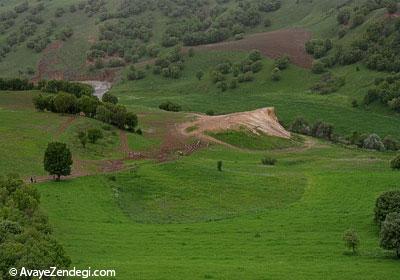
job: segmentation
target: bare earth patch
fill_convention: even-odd
[[[311,39],[311,33],[303,29],[297,28],[288,29],[252,34],[247,36],[242,40],[222,42],[218,43],[198,46],[194,49],[203,50],[234,51],[249,51],[255,49],[259,50],[264,56],[272,58],[277,58],[283,55],[288,55],[293,63],[304,68],[310,68],[312,64],[313,59],[305,50],[305,43]]]
[[[180,126],[180,132],[184,135],[198,137],[204,140],[210,140],[213,142],[221,142],[205,134],[206,131],[213,131],[236,130],[241,128],[245,128],[253,133],[258,135],[261,133],[268,135],[289,139],[292,135],[283,128],[276,117],[274,108],[270,107],[268,108],[263,108],[252,111],[235,113],[226,115],[217,116],[195,115],[197,117],[194,121],[185,123]]]

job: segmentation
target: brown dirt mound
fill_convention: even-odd
[[[218,131],[239,129],[243,127],[256,134],[263,133],[272,136],[286,138],[290,138],[290,133],[283,128],[278,121],[277,117],[276,117],[274,108],[263,108],[252,111],[236,113],[218,116],[213,116],[197,115],[197,119],[191,122],[186,123],[181,126],[181,132],[186,135],[195,136],[204,135],[204,132],[209,131]]]
[[[277,58],[283,55],[288,55],[293,63],[301,67],[310,68],[312,64],[313,59],[305,50],[305,43],[311,39],[311,33],[303,29],[287,29],[261,33],[252,34],[247,36],[242,40],[222,42],[218,43],[198,46],[194,49],[203,50],[241,51],[249,51],[255,49],[259,50],[263,55],[272,58]]]

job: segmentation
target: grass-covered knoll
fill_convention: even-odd
[[[262,59],[263,69],[254,75],[254,82],[240,83],[236,89],[229,89],[223,92],[212,83],[210,71],[218,64],[227,60],[235,63],[247,57],[247,53],[213,52],[197,52],[193,58],[186,58],[185,67],[181,78],[177,80],[165,78],[152,74],[150,69],[143,80],[122,82],[113,87],[112,92],[120,97],[120,102],[126,105],[141,105],[156,108],[163,102],[168,100],[180,105],[184,111],[206,112],[211,110],[218,114],[250,110],[270,106],[276,107],[279,120],[288,125],[298,116],[303,116],[311,122],[320,119],[333,124],[337,133],[342,134],[349,134],[355,130],[366,133],[375,132],[382,136],[389,134],[399,137],[398,123],[399,119],[398,115],[377,104],[371,107],[360,106],[355,109],[351,104],[355,98],[360,103],[369,86],[373,83],[373,79],[382,74],[370,71],[361,66],[357,72],[355,65],[333,69],[334,74],[345,77],[345,85],[336,92],[328,95],[321,95],[311,92],[310,88],[320,79],[319,75],[313,74],[309,71],[290,65],[288,69],[282,71],[282,79],[277,82],[271,80],[271,71],[273,67],[273,60]],[[200,81],[195,77],[198,71],[204,72],[204,76]]]
[[[292,139],[288,139],[260,134],[258,135],[248,131],[245,128],[240,130],[232,130],[217,132],[208,132],[207,134],[219,140],[237,147],[247,149],[254,150],[258,150],[279,149],[292,147],[301,146],[303,139],[298,137]]]
[[[77,267],[115,267],[119,279],[145,278],[152,279],[260,279],[271,277],[275,279],[321,279],[321,274],[326,279],[397,279],[399,271],[398,261],[393,254],[380,249],[378,243],[378,231],[373,222],[373,210],[376,197],[385,190],[398,189],[398,174],[389,169],[388,163],[393,154],[363,151],[319,144],[310,149],[296,152],[270,151],[269,155],[278,159],[278,163],[273,167],[266,167],[259,161],[266,153],[248,153],[215,146],[210,150],[199,152],[178,162],[171,162],[157,165],[141,163],[136,176],[127,173],[117,174],[115,183],[106,176],[88,177],[56,183],[52,182],[40,186],[43,208],[49,215],[57,236]],[[247,202],[261,194],[266,198],[259,201],[263,207],[239,213],[235,218],[207,222],[172,224],[155,224],[154,214],[170,213],[169,219],[182,219],[182,212],[192,218],[197,216],[201,208],[205,216],[215,214],[216,209],[227,214],[233,205],[243,210],[242,200]],[[361,242],[358,256],[347,255],[342,239],[343,231],[353,227],[359,235]],[[152,224],[134,223],[135,213]],[[216,171],[217,160],[223,160],[223,172]],[[212,208],[208,208],[210,200],[214,202]],[[279,184],[283,179],[288,186]],[[278,193],[281,187],[284,193]],[[288,188],[293,191],[285,193]]]

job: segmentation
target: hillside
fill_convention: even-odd
[[[397,280],[400,273],[400,4],[395,0],[114,0],[0,0],[0,279],[11,280],[13,270],[50,268],[107,269],[115,271],[104,279],[202,279],[251,280],[255,279],[298,280]]]

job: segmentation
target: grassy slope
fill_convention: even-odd
[[[264,69],[255,75],[255,81],[248,83],[239,84],[239,88],[222,92],[211,82],[209,72],[212,66],[226,59],[233,61],[239,61],[247,55],[245,53],[199,52],[192,58],[188,58],[183,75],[179,80],[172,80],[153,75],[149,72],[144,80],[129,82],[123,82],[113,87],[112,92],[118,95],[122,104],[134,106],[138,105],[156,107],[164,101],[169,100],[182,105],[183,110],[203,112],[213,110],[217,113],[224,113],[250,110],[263,107],[272,106],[276,107],[279,119],[284,123],[288,124],[298,116],[303,116],[311,121],[319,119],[333,123],[337,132],[343,134],[348,134],[355,130],[366,132],[374,132],[381,135],[392,134],[400,138],[400,132],[398,128],[399,117],[384,108],[362,108],[351,108],[351,102],[354,98],[361,102],[368,86],[372,83],[373,79],[381,74],[370,71],[360,66],[361,71],[356,71],[356,65],[334,69],[336,74],[345,76],[347,83],[338,92],[324,96],[310,93],[309,89],[312,84],[319,79],[319,75],[313,75],[308,71],[292,65],[282,73],[282,80],[278,82],[271,81],[272,60],[263,59]],[[205,73],[203,80],[199,81],[194,76],[199,69]]]
[[[139,169],[139,178],[133,178],[127,174],[118,175],[116,183],[124,184],[129,192],[142,185],[148,192],[147,200],[136,201],[134,196],[128,203],[147,203],[148,211],[142,212],[136,207],[128,207],[126,203],[118,204],[121,193],[116,192],[115,185],[103,177],[89,177],[58,183],[47,183],[40,186],[43,208],[49,215],[57,236],[78,267],[116,268],[118,279],[319,279],[397,279],[399,271],[398,262],[391,254],[383,252],[378,246],[377,231],[372,222],[374,200],[381,191],[396,188],[398,174],[388,169],[388,160],[392,154],[358,151],[329,146],[317,147],[301,152],[271,152],[279,160],[277,166],[268,169],[259,163],[262,153],[244,153],[215,147],[210,150],[197,153],[181,161],[155,165],[143,163]],[[234,205],[259,194],[266,187],[271,195],[262,208],[255,209],[257,214],[240,213],[239,217],[219,221],[175,224],[141,224],[133,222],[126,214],[149,214],[141,217],[152,223],[154,215],[165,215],[158,200],[163,197],[170,213],[174,207],[191,217],[196,217],[198,212],[189,210],[207,207],[207,202],[219,193],[211,189],[196,196],[198,186],[210,183],[210,176],[216,177],[215,186],[222,190],[237,189],[230,182],[236,179],[241,192],[240,196],[224,195],[222,202],[216,199],[212,208],[203,208],[204,213],[213,216],[215,209],[223,210],[225,205]],[[346,256],[342,240],[342,232],[349,228],[355,228],[359,233],[361,241],[359,256]],[[299,190],[302,197],[290,191],[287,195],[293,202],[275,205],[281,197],[273,195],[275,188],[285,191],[279,183],[271,178],[290,178],[285,187]],[[216,160],[223,160],[225,171],[218,173],[215,167]],[[161,185],[148,184],[154,179]],[[193,195],[184,196],[186,191]],[[257,185],[249,185],[252,181]]]

